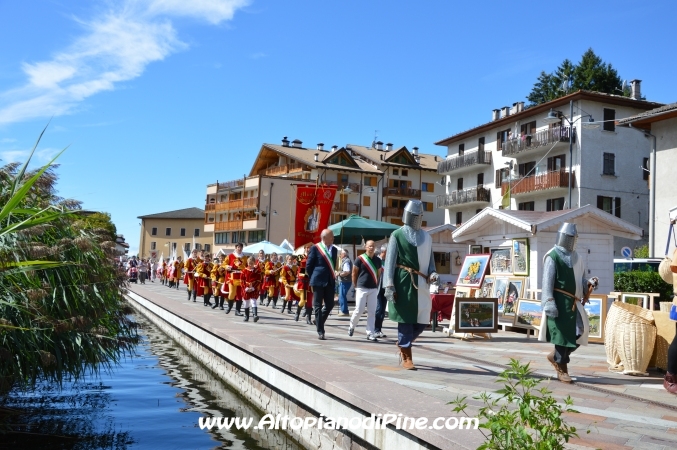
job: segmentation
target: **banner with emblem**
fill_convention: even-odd
[[[299,247],[308,243],[317,243],[320,239],[320,235],[322,230],[328,227],[330,215],[332,210],[337,187],[336,185],[330,185],[318,186],[309,184],[307,185],[297,185],[295,223],[294,246]]]

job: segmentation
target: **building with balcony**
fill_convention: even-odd
[[[357,214],[370,219],[400,223],[403,209],[409,199],[423,200],[424,208],[424,226],[442,225],[444,221],[444,211],[435,208],[435,195],[445,191],[437,174],[437,164],[440,156],[419,153],[416,147],[409,151],[405,146],[394,150],[391,144],[374,143],[372,148],[350,144],[340,148],[336,145],[326,151],[322,143],[313,148],[304,148],[301,140],[290,141],[285,137],[280,144],[263,144],[253,164],[249,174],[240,179],[208,185],[204,218],[204,229],[214,233],[214,250],[232,251],[236,242],[248,244],[266,240],[279,244],[285,239],[292,240],[295,209],[295,185],[310,183],[333,185],[338,187],[329,223],[335,223]]]
[[[205,217],[205,211],[197,207],[177,210],[141,216],[137,216],[141,221],[139,252],[139,257],[158,259],[162,256],[166,258],[173,256],[179,256],[184,257],[184,252],[189,253],[194,248],[211,252],[213,243],[213,236],[211,230],[206,230],[204,225]]]
[[[461,225],[486,207],[536,211],[554,211],[592,205],[647,230],[648,236],[648,187],[642,163],[650,154],[642,133],[616,126],[614,121],[655,108],[662,104],[640,100],[639,81],[634,79],[631,98],[588,91],[578,91],[555,100],[528,108],[521,102],[492,111],[492,120],[475,128],[455,134],[435,143],[447,148],[447,158],[438,163],[438,175],[444,177],[447,191],[437,197],[437,207],[445,210],[445,223]],[[616,250],[626,244],[642,245],[617,239]],[[573,114],[570,118],[570,109],[573,104]],[[571,206],[569,202],[570,185],[571,189]],[[546,115],[552,118],[546,123]]]

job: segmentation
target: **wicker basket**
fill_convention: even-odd
[[[661,262],[659,266],[659,273],[661,277],[665,282],[669,284],[673,284],[673,276],[672,278],[673,273],[670,266],[672,262],[671,258],[665,257]]]
[[[635,323],[642,323],[653,326],[654,322],[654,318],[652,312],[639,306],[616,301],[612,304],[607,316],[605,324],[605,348],[610,371],[622,371],[623,369],[621,362],[620,351],[618,348],[617,339],[620,324]]]
[[[656,336],[656,329],[655,325],[641,322],[634,322],[630,323],[619,323],[616,335],[616,346],[624,369],[622,373],[626,375],[634,375],[645,376],[649,374],[646,371],[653,352]]]

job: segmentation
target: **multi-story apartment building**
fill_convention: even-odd
[[[204,230],[204,211],[198,208],[187,208],[184,209],[140,216],[141,224],[139,250],[139,257],[158,259],[162,256],[166,258],[173,255],[184,257],[184,252],[189,253],[193,249],[204,250],[209,252],[213,243],[212,231]]]
[[[325,150],[321,143],[314,148],[304,148],[300,140],[289,141],[285,136],[281,144],[263,144],[248,174],[241,179],[208,185],[205,212],[205,231],[214,231],[214,250],[230,251],[238,241],[248,244],[266,240],[279,244],[285,239],[292,240],[295,205],[295,184],[319,183],[338,186],[337,192],[329,223],[337,223],[354,213],[370,219],[401,223],[402,209],[408,200],[412,198],[422,200],[426,209],[423,220],[426,226],[442,225],[444,218],[443,211],[434,208],[434,196],[444,191],[437,173],[439,156],[419,153],[417,147],[410,151],[405,147],[394,150],[391,144],[374,143],[373,148],[353,145]]]
[[[615,121],[661,105],[656,103],[640,100],[639,80],[634,80],[632,98],[586,91],[579,91],[549,102],[525,109],[522,102],[492,111],[492,121],[442,140],[435,144],[447,147],[447,158],[438,164],[438,173],[446,177],[447,192],[437,197],[437,206],[446,210],[446,223],[461,224],[486,207],[542,211],[554,211],[592,204],[646,230],[648,222],[648,185],[642,167],[644,159],[649,157],[649,150],[641,133],[615,126]],[[618,254],[623,245],[630,244],[634,247],[643,244],[616,239],[615,246]],[[571,179],[571,205],[568,199]]]

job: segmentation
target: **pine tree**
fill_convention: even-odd
[[[532,104],[536,105],[550,101],[558,97],[556,83],[552,74],[548,74],[542,71],[539,77],[527,99]]]

